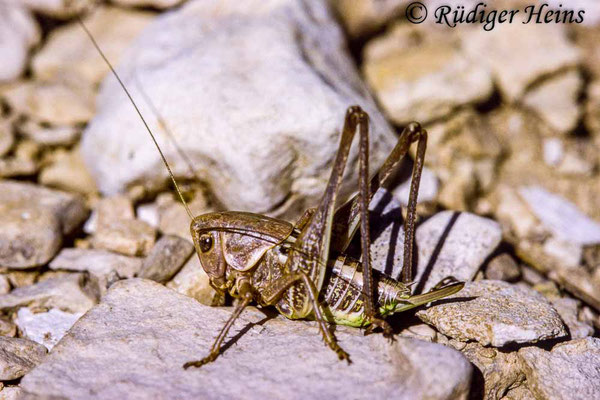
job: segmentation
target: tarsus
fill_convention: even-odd
[[[179,197],[190,219],[193,220],[194,218],[183,196],[165,156],[164,155],[154,135],[128,90],[110,62],[103,52],[91,33],[88,29],[79,15],[76,16],[79,23],[104,61],[108,66],[132,104],[144,125],[157,149],[173,183]]]

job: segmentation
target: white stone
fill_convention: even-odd
[[[395,142],[395,137],[365,89],[345,48],[342,32],[328,12],[324,1],[227,1],[217,2],[193,1],[174,11],[163,14],[135,43],[121,61],[120,73],[157,138],[176,175],[190,177],[188,162],[167,137],[147,100],[151,100],[176,141],[220,201],[228,208],[264,212],[272,209],[289,197],[296,199],[310,198],[310,206],[319,197],[330,173],[329,169],[339,143],[339,136],[347,106],[359,104],[370,113],[371,121],[371,152],[373,169],[382,161]],[[102,192],[112,195],[141,180],[150,187],[163,185],[167,177],[167,172],[147,132],[114,78],[108,78],[103,87],[98,102],[99,113],[84,133],[81,150]],[[356,173],[351,173],[347,181],[356,186]],[[349,160],[351,166],[355,165],[357,153],[353,151]]]
[[[583,245],[600,243],[600,224],[583,213],[572,203],[560,196],[550,192],[538,186],[528,186],[519,188],[519,193],[528,204],[531,210],[535,215],[553,235],[563,240],[572,242]]]
[[[53,308],[47,312],[39,313],[32,313],[30,309],[25,307],[18,310],[16,323],[24,337],[43,345],[49,350],[53,348],[73,325],[83,314],[82,312],[78,313],[69,313]]]
[[[545,163],[549,165],[554,167],[560,164],[564,157],[564,147],[563,143],[560,139],[556,138],[546,138],[543,142],[543,155]]]
[[[431,169],[424,167],[422,171],[418,194],[418,203],[435,201],[439,190],[439,181],[435,173]],[[393,189],[393,193],[406,207],[408,204],[410,191],[411,179],[409,178]]]
[[[193,298],[205,305],[213,305],[221,302],[218,295],[210,285],[208,276],[201,266],[198,256],[194,254],[188,260],[177,274],[165,285],[168,287],[180,293]]]
[[[22,379],[21,386],[29,396],[53,396],[69,398],[105,399],[130,398],[132,393],[141,398],[344,398],[363,399],[384,398],[407,399],[423,398],[442,399],[467,399],[472,369],[470,364],[458,351],[441,345],[412,339],[399,338],[392,344],[379,335],[364,336],[358,329],[338,327],[336,334],[342,347],[348,351],[354,362],[350,365],[339,361],[336,355],[324,345],[315,322],[273,319],[252,308],[244,312],[234,325],[226,343],[232,343],[216,361],[199,369],[183,370],[182,365],[186,362],[206,355],[217,333],[230,315],[231,309],[207,307],[151,281],[136,279],[119,282],[112,287],[99,306],[90,311],[76,323],[41,365]]]
[[[556,237],[550,237],[544,242],[543,249],[546,254],[557,260],[565,267],[578,267],[580,264],[583,252],[583,246],[579,244],[555,238]]]
[[[0,2],[0,31],[0,58],[2,61],[0,64],[0,81],[10,81],[20,76],[27,65],[29,49],[40,40],[40,30],[33,16],[24,8],[16,2],[6,2]]]

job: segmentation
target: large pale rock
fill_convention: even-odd
[[[575,205],[558,195],[550,192],[538,186],[529,186],[520,188],[519,193],[525,200],[534,214],[553,235],[566,241],[583,245],[590,244],[600,243],[600,223],[592,219],[579,210]]]
[[[53,278],[28,286],[26,286],[15,289],[8,294],[0,296],[0,310],[10,310],[26,306],[34,308],[58,308],[66,311],[75,312],[85,312],[95,304],[97,300],[95,293],[85,286],[85,280],[83,274],[70,274],[65,276]]]
[[[24,307],[19,309],[17,316],[16,323],[25,338],[32,340],[44,346],[50,351],[83,314],[83,312],[75,313],[69,313],[53,308],[46,312],[38,313],[34,313],[28,308]]]
[[[177,175],[191,177],[188,159],[220,201],[228,208],[263,212],[307,198],[310,205],[320,196],[339,142],[339,136],[347,106],[360,103],[370,114],[372,166],[377,165],[396,141],[394,136],[364,87],[346,50],[342,32],[330,15],[324,1],[226,1],[218,2],[193,1],[174,11],[162,15],[135,43],[121,61],[120,73],[135,98]],[[98,101],[98,114],[83,135],[82,152],[103,193],[114,194],[141,182],[150,187],[162,186],[166,182],[167,172],[152,141],[114,78],[107,78]],[[168,141],[157,114],[163,119],[172,136]],[[354,168],[349,168],[349,182],[356,184]],[[354,150],[348,160],[353,166],[358,154]],[[186,157],[182,157],[177,147],[185,150]]]
[[[0,66],[0,81],[9,81],[18,77],[24,70],[27,64],[28,50],[40,40],[40,30],[35,20],[31,14],[17,2],[3,2],[0,3],[0,20],[3,22],[0,25],[0,59],[2,59]]]
[[[550,352],[534,347],[527,347],[519,350],[519,355],[521,359],[522,367],[527,377],[527,385],[537,399],[551,399],[556,400],[577,398],[584,399],[595,399],[600,398],[600,339],[588,337],[556,345]]]
[[[474,62],[485,65],[492,71],[502,93],[509,100],[515,100],[521,97],[529,85],[539,78],[565,68],[576,66],[580,60],[580,54],[576,47],[568,41],[566,26],[562,24],[539,24],[533,23],[523,24],[521,16],[517,15],[513,23],[497,24],[493,30],[487,31],[482,29],[464,30],[463,47]]]
[[[0,204],[7,205],[26,205],[32,208],[49,210],[59,219],[63,233],[69,234],[81,224],[87,216],[87,212],[85,204],[82,198],[76,195],[46,188],[32,184],[8,180],[2,180],[0,183]]]
[[[475,340],[485,346],[501,347],[510,343],[530,343],[563,336],[567,334],[560,316],[547,300],[540,294],[530,289],[500,281],[483,280],[475,282],[467,282],[464,288],[458,293],[447,298],[443,304],[438,304],[418,312],[417,316],[425,322],[434,325],[441,333],[461,341]]]
[[[42,80],[53,80],[62,76],[77,77],[88,83],[92,86],[100,82],[108,70],[100,56],[81,27],[76,21],[52,30],[49,35],[44,46],[35,55],[32,61],[32,68],[35,77]],[[117,63],[123,51],[139,33],[153,18],[153,13],[121,9],[114,7],[99,7],[89,16],[84,18],[84,22],[102,48],[108,59],[113,63]]]
[[[151,281],[137,279],[119,282],[112,287],[101,304],[79,320],[40,366],[22,379],[21,386],[28,396],[57,396],[73,398],[111,399],[129,397],[134,393],[141,398],[331,398],[408,398],[467,399],[472,368],[462,355],[454,350],[437,344],[402,338],[391,344],[377,334],[365,338],[359,330],[338,327],[336,334],[341,344],[352,356],[352,366],[339,362],[335,354],[324,345],[315,323],[268,318],[254,309],[247,310],[237,321],[230,334],[239,336],[218,360],[198,370],[183,370],[182,363],[206,354],[216,334],[232,310],[207,307]],[[223,376],[237,377],[223,384]],[[378,384],[373,386],[373,377],[377,377]]]
[[[0,381],[13,380],[21,377],[27,373],[38,364],[43,359],[46,354],[46,349],[42,346],[28,339],[4,337],[0,336]]]
[[[369,43],[365,51],[364,71],[366,78],[389,117],[398,124],[405,124],[413,120],[423,123],[445,116],[459,106],[484,100],[490,96],[493,90],[491,76],[487,68],[471,61],[460,51],[458,45],[451,35],[444,35],[435,39],[414,39],[414,36],[427,35],[426,31],[411,24],[398,24],[390,33]]]

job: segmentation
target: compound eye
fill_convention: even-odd
[[[213,245],[213,239],[211,235],[210,234],[206,234],[199,237],[199,244],[200,250],[204,253],[208,252],[212,249]]]

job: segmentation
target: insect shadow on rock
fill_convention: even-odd
[[[233,312],[215,340],[208,356],[200,360],[184,363],[183,368],[199,367],[215,360],[219,355],[230,328],[246,307],[255,301],[259,306],[272,306],[289,319],[315,319],[324,341],[341,359],[350,362],[349,355],[339,345],[327,323],[332,323],[356,327],[366,327],[366,335],[377,327],[382,329],[384,336],[391,338],[394,332],[384,317],[446,297],[459,291],[465,285],[452,277],[447,277],[427,293],[411,296],[412,265],[414,244],[417,196],[426,148],[427,132],[417,123],[411,123],[403,130],[396,145],[376,174],[369,179],[369,117],[358,105],[347,109],[338,149],[324,193],[318,205],[305,211],[295,224],[253,213],[231,211],[213,212],[194,217],[181,192],[169,165],[155,137],[129,92],[79,16],[78,21],[130,100],[154,143],[191,221],[191,235],[202,267],[209,277],[210,285],[221,295],[228,293],[239,300]],[[404,222],[405,241],[401,282],[373,270],[370,260],[370,239],[368,213],[368,205],[375,192],[385,184],[397,164],[405,157],[413,143],[417,143],[417,153],[413,167],[407,216]],[[335,206],[352,142],[357,131],[359,135],[359,166],[358,193],[339,208]],[[345,252],[353,238],[360,231],[361,261],[348,257]]]

